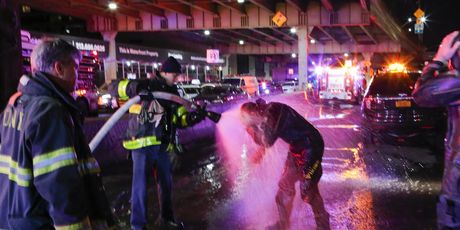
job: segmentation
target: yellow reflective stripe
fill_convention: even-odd
[[[69,160],[64,160],[53,164],[46,167],[41,168],[37,169],[34,169],[34,177],[36,177],[53,171],[60,168],[71,165],[75,165],[77,163],[76,159],[67,159]]]
[[[33,165],[35,165],[46,160],[49,160],[68,153],[71,152],[75,152],[73,148],[74,147],[65,147],[53,151],[51,152],[42,154],[33,158]]]
[[[33,169],[34,167],[33,173],[35,177],[48,173],[60,168],[67,166],[72,165],[77,163],[76,155],[73,147],[67,147],[59,149],[54,151],[37,156],[33,158]]]
[[[0,155],[0,173],[8,176],[9,180],[16,182],[18,185],[26,187],[30,185],[32,178],[32,170],[30,169],[19,167],[19,164],[8,156],[2,155]]]
[[[84,230],[91,229],[91,225],[88,217],[85,218],[85,219],[79,222],[67,225],[65,225],[55,226],[55,229],[58,230]]]
[[[181,118],[181,123],[183,127],[187,127],[188,126],[187,121],[187,116],[185,113]]]
[[[5,155],[0,155],[0,162],[1,162],[9,163],[10,159],[9,161],[10,157]]]
[[[96,159],[92,157],[79,161],[79,166],[80,174],[85,175],[92,174],[96,174],[101,172],[99,165]]]
[[[8,176],[9,180],[16,182],[16,184],[17,184],[24,187],[28,187],[30,185],[30,181],[24,180],[20,178],[19,177],[17,174],[11,173]]]
[[[10,168],[14,168],[19,174],[22,174],[28,176],[26,175],[30,175],[32,174],[32,170],[31,169],[19,167],[19,166],[18,162],[15,161],[11,159],[10,160],[9,164]]]
[[[9,169],[6,167],[0,167],[0,173],[2,174],[9,175]]]
[[[157,140],[156,136],[147,136],[149,137],[144,137],[132,140],[127,140],[123,141],[123,147],[126,149],[130,150],[137,149],[148,146],[156,145],[160,145],[161,143],[161,141]]]
[[[136,114],[140,114],[142,107],[140,104],[136,104],[132,105],[129,109],[129,113]]]
[[[187,111],[185,107],[184,106],[180,106],[179,108],[178,106],[176,113],[178,117],[181,117],[182,115],[187,113]]]
[[[121,99],[127,99],[129,98],[126,92],[126,89],[128,85],[129,81],[130,80],[125,79],[123,80],[121,80],[118,85],[118,94]]]
[[[173,114],[172,117],[172,124],[177,124],[177,116]]]
[[[168,152],[173,152],[174,150],[174,144],[170,143],[169,143],[166,150]]]

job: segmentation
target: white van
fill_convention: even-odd
[[[201,89],[200,85],[190,84],[187,85],[179,84],[177,86],[178,91],[180,96],[188,100],[192,100],[195,97],[200,93]]]
[[[231,77],[223,78],[222,82],[225,84],[231,84],[237,86],[238,86],[250,96],[254,96],[259,95],[259,84],[256,77],[254,76],[239,76],[235,77]]]
[[[296,81],[287,81],[282,84],[282,88],[284,93],[291,93],[297,91],[298,87],[298,82]]]

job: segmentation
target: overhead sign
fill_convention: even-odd
[[[272,19],[273,22],[279,27],[280,27],[287,21],[287,17],[282,13],[279,10],[274,16]]]
[[[22,48],[25,49],[32,49],[40,42],[43,37],[55,38],[59,38],[63,39],[81,51],[88,52],[92,52],[97,51],[98,55],[103,58],[108,56],[108,51],[109,43],[105,41],[94,39],[78,37],[62,35],[48,34],[37,32],[21,30],[21,34]]]
[[[207,50],[206,54],[207,52],[206,59],[207,63],[220,63],[219,56],[219,50],[217,49],[207,49]]]
[[[425,14],[425,12],[419,8],[414,12],[413,16],[414,15],[416,18],[420,18],[424,16]]]
[[[424,24],[422,23],[420,24],[415,24],[414,27],[414,33],[417,34],[423,34]]]

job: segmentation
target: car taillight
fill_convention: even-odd
[[[380,99],[381,98],[368,97],[366,98],[365,98],[364,102],[367,109],[383,109],[384,107],[384,100]]]
[[[86,94],[86,90],[84,89],[78,89],[77,91],[76,89],[76,94],[81,97],[81,96],[85,96]]]

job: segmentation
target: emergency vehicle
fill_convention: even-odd
[[[349,102],[358,104],[362,99],[363,91],[363,75],[359,73],[358,67],[352,65],[352,61],[347,60],[343,66],[336,67],[326,66],[328,67],[321,66],[317,66],[315,70],[317,77],[317,83],[316,87],[318,98],[321,102],[328,102],[332,101]]]

